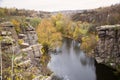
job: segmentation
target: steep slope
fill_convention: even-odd
[[[115,4],[117,5],[113,5],[109,7],[97,8],[99,9],[86,10],[82,13],[79,13],[75,14],[72,16],[71,17],[73,21],[84,21],[97,24],[99,25],[112,24],[119,24],[120,22],[120,4]]]
[[[119,68],[120,64],[119,66],[120,62],[120,25],[104,25],[106,26],[97,27],[98,34],[99,38],[98,44],[95,50],[95,57],[98,62],[101,62],[112,66],[116,68]]]

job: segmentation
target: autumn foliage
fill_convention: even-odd
[[[48,19],[43,19],[39,25],[38,26],[36,30],[38,35],[39,40],[38,41],[44,45],[42,46],[48,46],[49,48],[53,48],[59,45],[60,45],[60,41],[62,40],[61,34],[59,31],[58,33],[52,22]]]

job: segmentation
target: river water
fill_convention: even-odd
[[[48,68],[52,71],[57,75],[64,78],[64,80],[117,80],[117,77],[113,74],[113,70],[109,68],[108,67],[101,64],[97,64],[94,59],[86,56],[85,55],[80,49],[80,43],[77,42],[73,40],[65,38],[63,41],[63,42],[62,46],[57,48],[56,50],[58,51],[54,52],[50,52],[51,58],[50,62],[48,64]]]

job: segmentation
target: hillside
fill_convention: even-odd
[[[0,18],[7,16],[19,16],[32,17],[41,17],[39,18],[49,17],[50,16],[50,12],[41,11],[29,10],[24,9],[10,8],[4,8],[0,7]]]
[[[109,7],[103,7],[102,9],[102,7],[95,9],[90,10],[86,10],[82,13],[77,13],[72,15],[71,17],[73,21],[83,21],[84,22],[85,21],[90,23],[94,23],[98,25],[113,24],[120,24],[120,4],[115,4],[117,5],[113,5]]]

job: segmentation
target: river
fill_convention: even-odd
[[[88,57],[84,54],[82,50],[80,50],[80,43],[70,39],[66,38],[63,41],[63,42],[62,46],[57,48],[56,50],[58,51],[54,52],[50,52],[51,59],[49,63],[48,64],[48,68],[52,71],[57,75],[64,78],[64,80],[117,80],[117,78],[113,73],[114,70],[102,64],[98,64],[95,60],[94,58]]]

